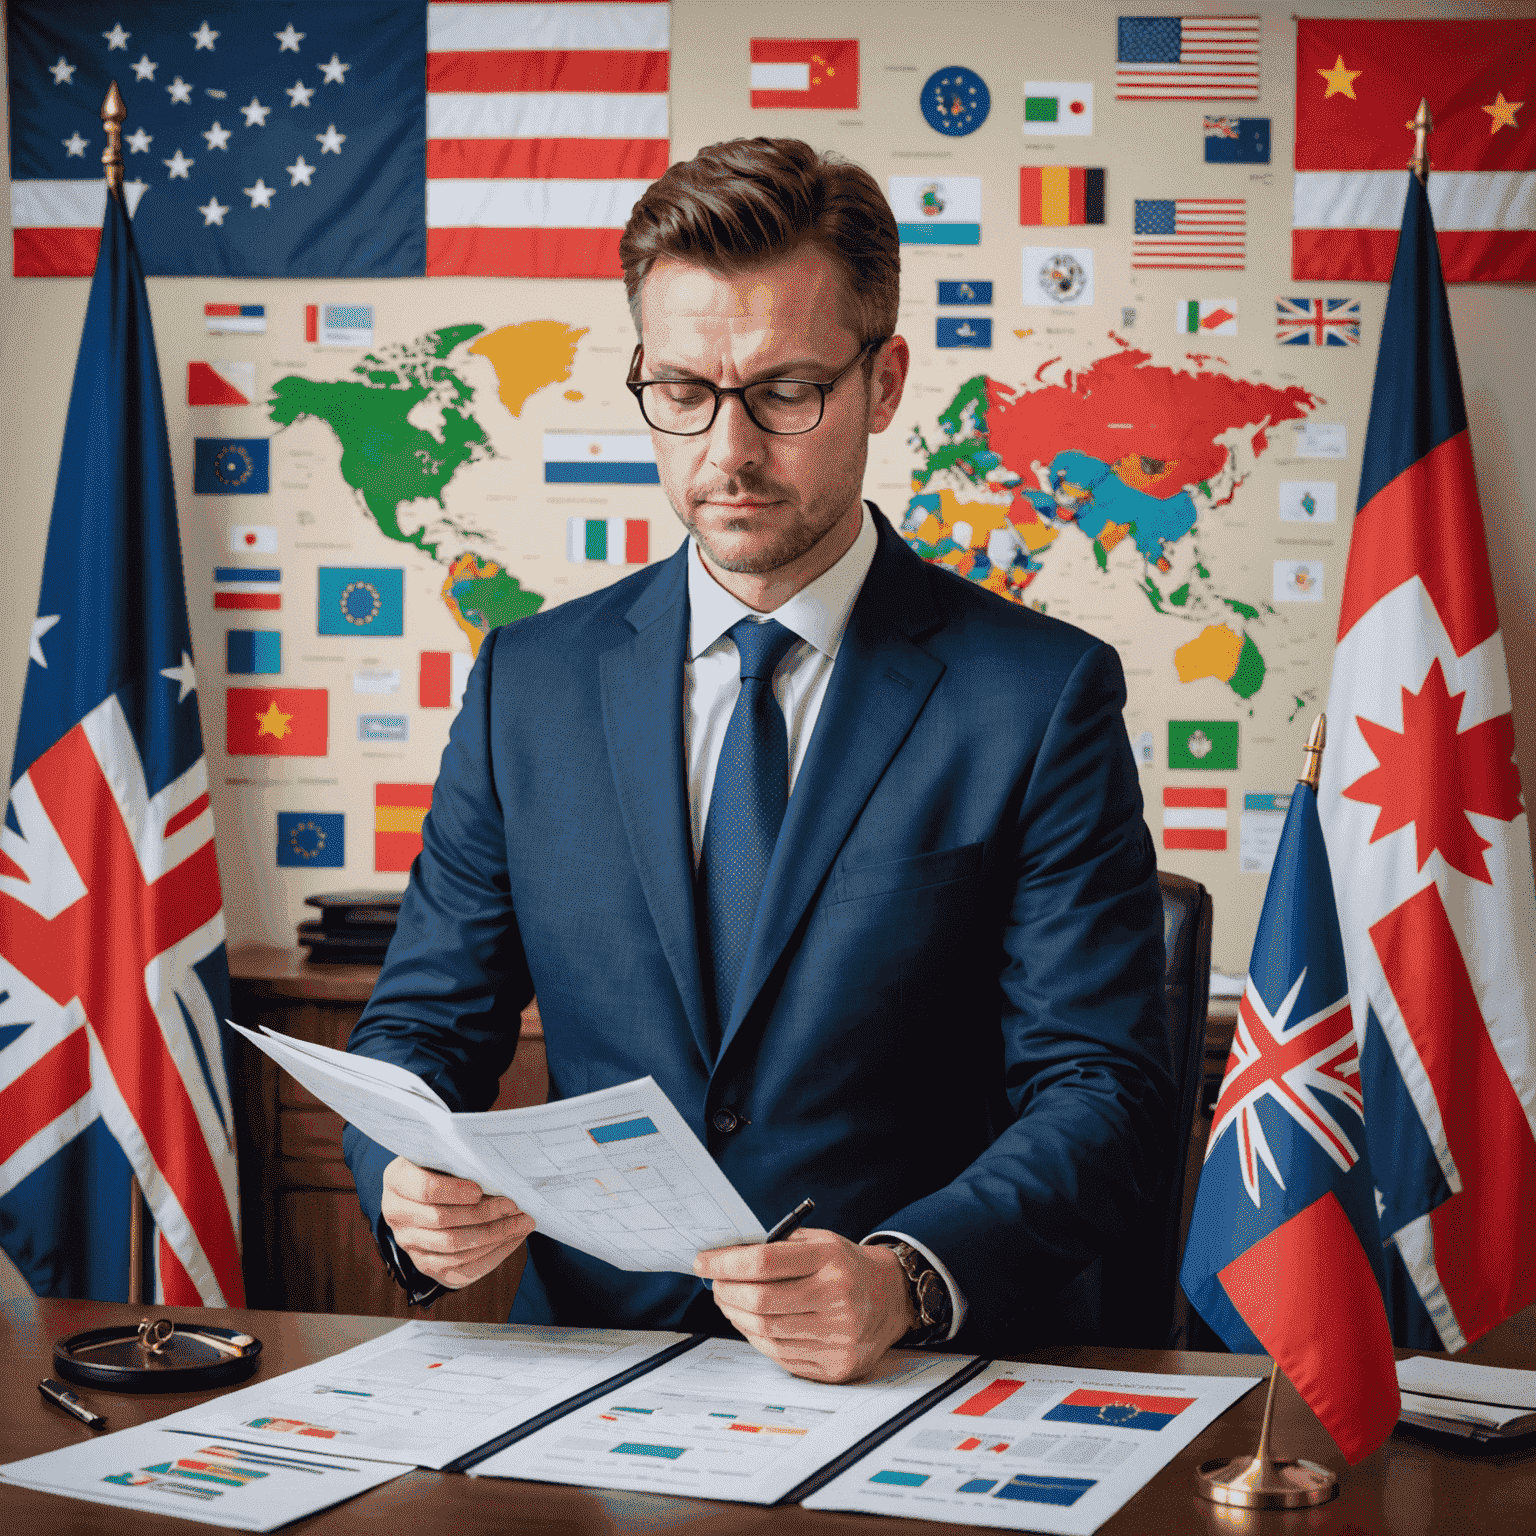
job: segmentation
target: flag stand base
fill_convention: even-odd
[[[1331,1469],[1310,1461],[1298,1459],[1279,1459],[1268,1454],[1276,1389],[1281,1373],[1277,1363],[1272,1369],[1258,1448],[1254,1456],[1206,1461],[1196,1469],[1196,1490],[1206,1499],[1229,1506],[1254,1509],[1282,1509],[1316,1506],[1331,1500],[1338,1492],[1338,1478]]]

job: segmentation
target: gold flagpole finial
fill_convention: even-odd
[[[1318,791],[1323,753],[1326,743],[1326,714],[1320,714],[1314,722],[1308,743],[1304,749],[1304,767],[1298,782],[1311,788],[1315,795]]]
[[[126,107],[115,79],[111,84],[99,114],[106,128],[107,142],[102,158],[108,189],[111,194],[121,200],[123,192],[124,166],[121,143],[122,126],[126,119]]]
[[[1413,119],[1405,124],[1405,129],[1415,134],[1413,154],[1407,164],[1423,185],[1427,185],[1430,164],[1427,137],[1435,129],[1427,98],[1421,98],[1417,111]]]

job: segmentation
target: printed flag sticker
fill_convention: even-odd
[[[278,544],[277,528],[273,525],[235,525],[228,532],[228,545],[230,554],[272,554],[277,552]]]
[[[1171,850],[1226,851],[1228,841],[1227,791],[1225,787],[1166,786],[1162,795],[1162,811],[1163,847]]]
[[[1135,199],[1131,267],[1149,269],[1244,270],[1246,238],[1246,200],[1241,198],[1181,198],[1173,199]]]
[[[278,812],[277,817],[277,837],[276,862],[279,867],[343,868],[345,864],[344,813]]]
[[[357,717],[357,738],[360,743],[406,743],[409,739],[409,720],[407,716],[396,714],[364,714]]]
[[[222,303],[209,303],[204,306],[206,332],[212,334],[231,333],[254,334],[264,334],[266,329],[264,305],[241,305]]]
[[[327,689],[230,687],[226,694],[226,748],[228,755],[297,756],[325,756],[327,752],[328,722],[328,696]]]
[[[1273,566],[1273,599],[1276,603],[1288,602],[1322,603],[1323,597],[1324,567],[1320,560],[1276,560]]]
[[[990,348],[992,344],[992,322],[990,317],[941,317],[936,320],[936,345],[940,348]]]
[[[1170,720],[1168,724],[1168,767],[1173,770],[1201,769],[1220,770],[1234,770],[1238,767],[1239,725],[1234,721],[1192,720]]]
[[[1091,305],[1094,300],[1094,253],[1092,248],[1074,248],[1050,246],[1024,246],[1022,253],[1022,301],[1027,306],[1080,307]]]
[[[1202,300],[1193,299],[1177,301],[1175,311],[1175,327],[1180,334],[1229,336],[1238,334],[1237,302],[1235,298]]]
[[[651,437],[649,431],[586,433],[546,431],[542,440],[544,483],[658,485],[659,480]]]
[[[422,851],[422,827],[432,799],[432,784],[392,784],[380,783],[376,785],[375,834],[375,869],[379,872],[408,872],[415,858]]]
[[[648,561],[648,520],[610,518],[606,519],[568,518],[567,559],[573,563],[597,562],[612,565],[643,564]]]
[[[750,106],[755,109],[804,107],[856,110],[859,104],[859,42],[855,39],[755,39],[750,39]]]
[[[1257,16],[1177,16],[1173,17],[1119,16],[1115,98],[1119,100],[1257,100],[1259,93],[1260,21]]]
[[[281,633],[276,631],[259,631],[235,629],[228,632],[226,642],[226,671],[232,675],[276,674],[281,672]]]
[[[989,114],[991,103],[990,91],[982,77],[973,70],[962,66],[950,66],[934,72],[922,86],[919,101],[923,117],[930,127],[948,137],[966,137],[982,126]]]
[[[269,441],[265,438],[199,438],[194,439],[194,493],[202,495],[240,495],[267,494],[269,490]]]
[[[1023,133],[1054,137],[1069,136],[1091,136],[1093,129],[1093,84],[1088,82],[1026,81],[1024,88]]]
[[[420,664],[419,701],[422,708],[459,708],[463,694],[474,659],[469,652],[421,652]]]
[[[1220,115],[1203,117],[1204,155],[1206,163],[1269,164],[1271,159],[1270,144],[1270,120],[1266,118],[1251,118]]]
[[[206,362],[192,361],[188,362],[187,402],[189,406],[246,406],[255,402],[255,363],[250,361],[215,360]]]
[[[216,567],[214,571],[214,607],[218,610],[249,610],[276,611],[281,609],[281,572],[280,568]]]
[[[892,176],[888,179],[888,197],[897,222],[900,243],[970,245],[979,245],[981,233],[982,183],[981,177],[924,177]]]
[[[1276,339],[1284,346],[1352,346],[1360,343],[1360,301],[1347,298],[1297,298],[1276,299]]]
[[[1095,1424],[1157,1432],[1195,1402],[1195,1398],[1081,1388],[1071,1392],[1057,1405],[1041,1414],[1041,1419],[1049,1421]]]
[[[937,304],[947,306],[990,305],[993,301],[993,285],[991,281],[968,280],[937,280]]]
[[[374,306],[366,304],[324,304],[305,306],[305,337],[308,342],[335,346],[368,347],[373,345]]]
[[[1105,170],[1100,167],[1045,166],[1021,168],[1020,224],[1026,226],[1102,225],[1105,221]]]
[[[403,635],[403,568],[320,567],[318,571],[318,634],[328,636]]]

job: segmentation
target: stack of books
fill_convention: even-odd
[[[306,904],[320,910],[320,918],[299,923],[297,942],[309,950],[309,960],[318,963],[381,964],[395,929],[401,898],[398,892],[355,890],[306,897]]]
[[[1536,1433],[1536,1371],[1482,1366],[1476,1364],[1419,1356],[1398,1362],[1397,1369],[1402,1403],[1401,1422],[1482,1442],[1513,1439]]]

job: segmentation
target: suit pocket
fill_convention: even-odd
[[[910,891],[972,877],[980,872],[983,866],[984,842],[977,842],[959,847],[934,851],[903,859],[863,865],[834,874],[824,903],[830,905],[886,894]]]

